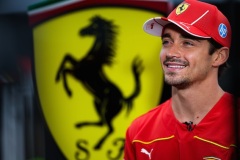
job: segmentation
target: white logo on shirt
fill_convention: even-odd
[[[143,147],[141,150],[141,153],[145,153],[144,154],[148,155],[149,159],[150,160],[151,160],[151,153],[152,153],[153,149],[151,149],[151,152],[149,152],[145,149]]]

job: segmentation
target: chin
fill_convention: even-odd
[[[191,84],[192,83],[188,81],[188,80],[171,78],[165,78],[165,82],[170,85],[179,89],[183,89],[188,88]]]

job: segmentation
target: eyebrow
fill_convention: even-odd
[[[166,33],[161,36],[163,38],[170,38],[171,37],[169,33]]]
[[[182,38],[196,40],[197,41],[204,40],[204,38],[193,36],[189,34],[181,34],[181,36]],[[171,38],[171,35],[168,33],[166,33],[162,35],[162,38]]]
[[[184,38],[188,39],[192,39],[197,41],[204,40],[204,38],[193,36],[189,34],[182,34],[181,36]]]

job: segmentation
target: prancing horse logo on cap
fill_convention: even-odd
[[[184,12],[189,6],[189,4],[185,3],[183,3],[179,5],[178,6],[176,9],[176,14],[178,15]]]

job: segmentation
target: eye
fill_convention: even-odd
[[[162,45],[165,46],[169,45],[171,43],[170,40],[166,39],[163,39],[162,41]]]
[[[188,41],[184,41],[183,44],[186,46],[193,46],[195,44],[193,42],[186,40]]]

